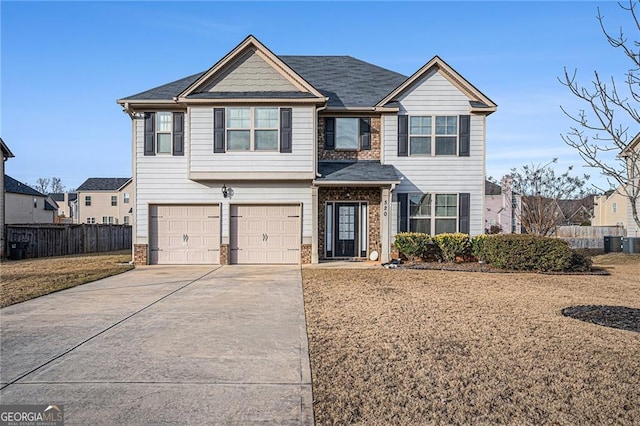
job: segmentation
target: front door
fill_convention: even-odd
[[[335,240],[335,257],[356,257],[356,240],[357,220],[358,204],[348,204],[336,204],[335,221],[336,225]]]

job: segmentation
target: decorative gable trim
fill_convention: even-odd
[[[223,72],[228,67],[245,55],[248,49],[255,49],[255,53],[271,66],[300,91],[311,93],[312,95],[325,101],[326,97],[299,75],[252,35],[249,36],[207,71],[204,73],[182,92],[177,97],[180,102],[184,102],[189,95],[196,93],[201,89],[205,87],[213,81],[219,73]]]
[[[434,56],[433,58],[377,104],[376,107],[382,107],[389,103],[408,90],[420,79],[430,71],[435,70],[441,74],[469,98],[471,102],[475,101],[476,106],[471,106],[471,112],[483,112],[489,114],[497,110],[497,105],[490,99],[458,73],[438,56]]]

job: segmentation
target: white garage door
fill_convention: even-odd
[[[231,206],[230,249],[231,263],[236,264],[298,264],[300,260],[301,229],[300,224],[300,205],[238,205]]]
[[[218,205],[151,205],[150,210],[150,264],[220,264],[220,211]]]

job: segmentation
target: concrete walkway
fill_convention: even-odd
[[[5,308],[0,311],[0,404],[63,404],[66,424],[283,424],[302,425],[313,424],[311,381],[302,292],[300,267],[270,266],[178,267],[155,266],[138,268],[130,272]]]

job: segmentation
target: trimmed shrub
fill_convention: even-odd
[[[396,235],[394,245],[401,253],[411,260],[427,260],[439,257],[437,246],[430,235],[422,233],[410,233],[401,233]]]
[[[485,253],[484,252],[484,241],[490,236],[487,234],[479,234],[471,239],[471,253],[474,258],[478,260],[482,260],[482,261],[486,260],[484,257]]]
[[[590,260],[579,254],[573,252],[565,241],[547,237],[538,237],[530,235],[504,234],[500,235],[488,235],[481,238],[476,237],[472,243],[474,256],[499,268],[511,270],[538,271],[544,272],[561,271],[588,271],[590,267]]]
[[[442,258],[445,262],[454,262],[458,258],[462,258],[462,260],[468,260],[471,254],[472,245],[468,235],[461,233],[444,233],[433,236],[433,240],[437,245],[441,254]]]

